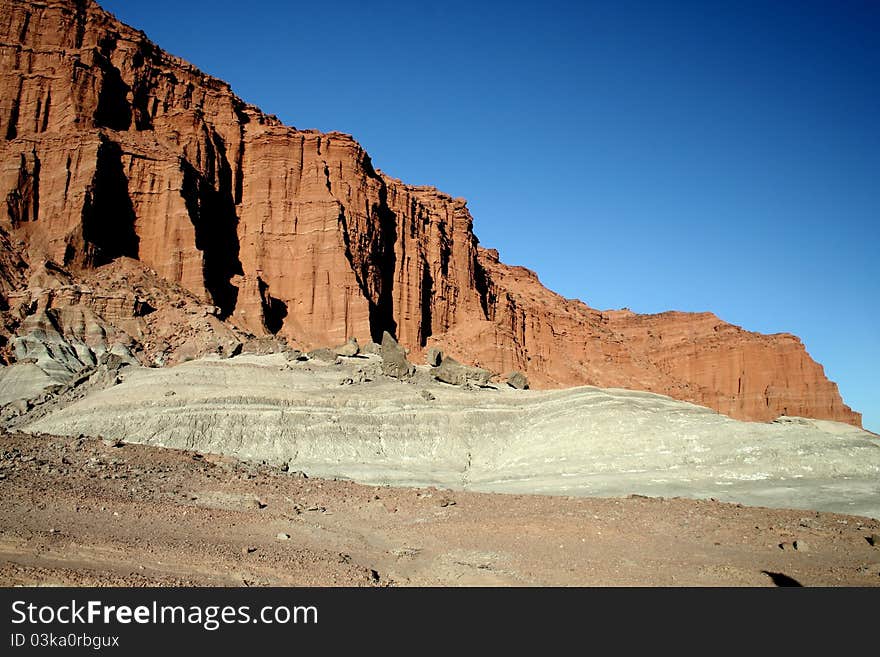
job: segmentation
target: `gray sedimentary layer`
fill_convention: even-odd
[[[17,427],[32,432],[97,435],[148,444],[227,454],[246,459],[263,460],[316,476],[343,477],[374,484],[425,485],[498,492],[602,496],[631,494],[713,498],[756,505],[830,510],[880,517],[880,442],[873,434],[836,422],[787,417],[772,423],[739,422],[702,407],[649,393],[587,387],[555,391],[514,390],[505,385],[472,391],[416,377],[407,383],[385,377],[357,376],[357,371],[377,370],[378,357],[351,359],[352,363],[289,362],[283,353],[263,356],[243,355],[232,359],[206,358],[163,369],[131,368],[122,384],[93,392],[76,402],[33,421],[21,416]]]

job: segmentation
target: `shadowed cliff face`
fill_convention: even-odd
[[[388,330],[417,357],[423,348],[439,344],[457,358],[500,372],[522,369],[538,388],[590,384],[649,390],[704,404],[739,418],[770,419],[786,413],[861,423],[794,336],[751,334],[707,314],[675,313],[644,317],[622,312],[599,312],[549,292],[531,272],[499,263],[496,254],[479,248],[466,203],[429,187],[409,186],[374,169],[368,154],[348,135],[290,128],[237,98],[226,85],[165,52],[91,2],[0,0],[4,20],[0,28],[0,191],[7,200],[2,226],[25,262],[50,260],[89,270],[124,256],[137,259],[162,279],[186,289],[218,309],[216,316],[253,335],[273,334],[307,348],[342,343],[347,337],[376,341]]]
[[[139,239],[135,231],[134,223],[136,219],[128,188],[128,182],[123,169],[122,152],[118,144],[109,140],[103,140],[97,151],[93,184],[86,190],[82,216],[82,229],[85,246],[85,263],[94,267],[109,263],[119,257],[137,258]]]

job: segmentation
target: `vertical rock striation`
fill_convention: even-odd
[[[21,267],[50,261],[80,277],[120,259],[134,259],[160,279],[193,294],[215,309],[216,319],[255,335],[271,334],[308,348],[356,340],[380,342],[385,330],[413,352],[439,345],[461,360],[500,372],[521,370],[535,386],[600,385],[651,390],[703,404],[739,418],[770,419],[784,413],[861,423],[859,416],[844,405],[835,387],[794,336],[751,334],[707,314],[668,313],[652,316],[597,311],[548,291],[529,271],[499,263],[497,253],[479,248],[466,202],[428,187],[409,186],[376,170],[366,152],[349,135],[294,129],[236,98],[227,84],[166,53],[89,0],[0,0],[0,187],[6,198],[6,213],[0,218],[3,292],[24,285]]]

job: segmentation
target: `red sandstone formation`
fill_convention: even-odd
[[[85,303],[97,319],[130,337],[144,357],[172,352],[186,344],[194,353],[207,347],[198,332],[221,332],[227,341],[246,335],[273,335],[305,348],[343,343],[349,336],[378,342],[386,329],[417,354],[428,345],[440,345],[460,359],[498,371],[523,370],[537,388],[589,384],[650,390],[703,404],[738,418],[765,420],[784,414],[834,419],[858,425],[861,417],[843,404],[837,389],[794,336],[752,334],[708,314],[667,313],[643,317],[624,311],[600,312],[546,290],[531,271],[498,263],[497,253],[479,248],[465,202],[428,187],[409,186],[374,169],[367,153],[348,135],[290,128],[237,98],[227,85],[165,52],[89,0],[0,0],[0,189],[8,203],[0,227],[0,276],[6,337],[22,330],[29,312]],[[89,281],[118,302],[97,304],[93,295],[54,292],[36,304],[25,273],[47,263],[69,274],[70,281],[49,286],[64,289]],[[176,302],[147,316],[127,280],[150,280],[151,304]],[[155,292],[163,281],[175,292]]]

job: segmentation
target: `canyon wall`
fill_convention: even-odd
[[[6,198],[6,212],[0,211],[0,282],[8,315],[8,293],[27,285],[27,272],[50,263],[77,279],[100,280],[103,269],[134,260],[152,277],[190,294],[211,308],[211,320],[248,335],[272,335],[300,347],[339,344],[349,337],[376,342],[387,329],[417,357],[426,347],[440,345],[456,357],[500,372],[522,369],[539,388],[587,384],[649,390],[705,405],[738,418],[764,420],[787,414],[839,420],[860,425],[860,416],[843,404],[837,389],[794,336],[752,334],[708,314],[667,313],[645,317],[622,311],[601,312],[547,291],[532,272],[498,262],[497,253],[479,247],[465,201],[431,188],[407,185],[375,169],[367,153],[348,135],[291,128],[236,97],[227,84],[166,53],[89,0],[49,1],[0,0],[0,191]],[[21,302],[3,324],[8,334],[19,330],[30,306]]]

